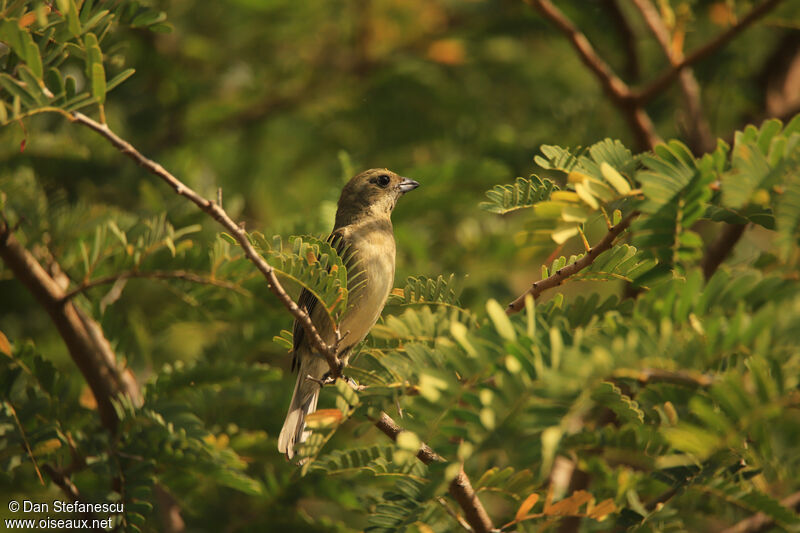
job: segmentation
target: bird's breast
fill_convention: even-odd
[[[348,273],[348,308],[341,320],[340,327],[342,334],[349,332],[343,344],[349,346],[360,342],[367,334],[379,317],[393,285],[395,266],[395,243],[391,230],[377,230],[375,231],[355,232],[351,237],[357,263]]]

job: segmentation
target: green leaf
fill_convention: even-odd
[[[75,38],[81,35],[81,26],[77,8],[74,0],[57,0],[57,4],[60,12],[65,16],[69,31]]]
[[[531,207],[539,202],[548,200],[553,190],[558,190],[557,186],[549,179],[532,175],[529,179],[518,177],[514,185],[496,185],[485,194],[489,200],[480,204],[480,208],[493,213],[504,214],[517,210]]]
[[[603,382],[592,391],[592,399],[597,403],[612,410],[623,422],[631,422],[640,424],[644,423],[644,412],[639,408],[638,403],[622,392],[621,389],[610,382]]]
[[[497,331],[503,338],[512,342],[516,340],[516,333],[512,324],[508,316],[502,306],[494,298],[487,301],[486,307],[487,312]]]
[[[429,305],[437,305],[442,304],[449,307],[459,307],[458,299],[462,289],[464,279],[456,279],[455,274],[445,277],[441,275],[434,279],[423,276],[415,277],[411,276],[407,278],[405,287],[401,290],[396,289],[388,296],[387,305],[392,306],[406,306],[422,304]]]
[[[106,88],[105,72],[102,62],[92,64],[92,75],[91,79],[92,89],[92,96],[98,100],[101,105],[105,102]]]
[[[167,17],[166,13],[150,10],[146,10],[135,17],[131,23],[131,27],[145,27],[160,23],[165,21]]]
[[[135,69],[129,68],[116,75],[112,79],[108,81],[107,86],[106,93],[112,90],[125,81],[131,76],[135,73]]]
[[[38,47],[28,33],[28,40],[26,43],[26,47],[25,60],[28,66],[41,84],[41,79],[43,76],[43,67],[39,49]]]
[[[19,81],[4,73],[0,73],[0,84],[10,95],[19,99],[20,103],[30,108],[36,107],[38,102],[38,95],[41,92],[36,88],[31,89],[29,86],[22,86]],[[20,113],[18,109],[13,115],[15,116]]]

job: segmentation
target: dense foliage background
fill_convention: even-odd
[[[84,501],[123,500],[128,506],[120,525],[150,531],[345,531],[417,528],[420,532],[458,530],[461,511],[445,490],[461,461],[495,525],[523,531],[625,528],[721,530],[762,511],[770,527],[796,529],[800,520],[794,511],[800,473],[798,242],[800,214],[800,102],[800,7],[794,2],[663,0],[653,3],[678,58],[739,24],[753,8],[776,7],[692,68],[699,91],[700,119],[687,103],[683,77],[642,105],[660,138],[679,140],[640,157],[650,146],[548,18],[520,1],[376,0],[317,2],[266,0],[141,2],[89,0],[3,1],[0,5],[0,120],[0,201],[3,235],[11,233],[109,342],[108,353],[136,379],[142,397],[117,401],[112,424],[98,416],[98,406],[51,316],[4,258],[0,270],[0,387],[4,402],[0,430],[0,516],[10,517],[5,500],[66,498],[73,487]],[[78,110],[102,122],[208,199],[222,189],[224,208],[252,234],[294,296],[304,282],[325,299],[337,288],[305,254],[336,256],[312,239],[290,240],[290,235],[325,235],[331,228],[338,193],[347,178],[367,167],[388,167],[423,184],[400,202],[393,217],[398,248],[396,294],[348,373],[368,388],[357,395],[341,384],[323,391],[323,416],[303,469],[287,463],[275,446],[293,384],[286,343],[291,317],[212,219],[125,157],[103,137],[63,115]],[[633,0],[591,0],[557,4],[627,84],[646,86],[670,65]],[[634,221],[609,252],[557,290],[550,290],[509,321],[499,306],[573,261],[608,233],[602,211],[612,224]],[[395,445],[370,423],[382,408],[410,432]],[[421,438],[452,463],[425,467],[412,456]]]

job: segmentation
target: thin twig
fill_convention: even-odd
[[[95,279],[85,283],[68,292],[64,295],[64,299],[68,300],[88,290],[98,286],[114,283],[120,280],[133,278],[154,279],[166,280],[167,279],[177,279],[187,281],[198,284],[212,285],[232,290],[244,295],[250,295],[250,292],[236,284],[222,280],[218,280],[210,277],[204,276],[188,271],[183,270],[167,271],[159,270],[149,271],[129,270],[117,274]]]
[[[694,151],[699,154],[711,151],[716,147],[709,124],[703,113],[699,85],[690,67],[684,67],[678,76],[686,107],[689,135]],[[634,4],[638,9],[660,46],[670,65],[674,67],[682,61],[682,54],[674,49],[671,43],[669,31],[657,9],[650,0],[633,0]]]
[[[81,502],[81,496],[77,488],[68,476],[58,469],[48,464],[43,464],[42,469],[50,478],[69,498],[73,502]],[[93,512],[85,511],[78,514],[92,524],[97,517]],[[90,531],[103,532],[104,530],[98,527],[93,526]]]
[[[24,429],[19,419],[16,411],[13,405],[10,401],[6,400],[5,403],[12,415],[20,432],[25,449],[30,458],[35,471],[40,482],[44,486],[45,484],[34,454],[33,453],[29,443]]]
[[[450,506],[446,499],[442,497],[438,497],[436,500],[451,517],[466,531],[471,532],[473,531],[471,527],[468,522]]]
[[[557,29],[563,33],[574,47],[583,63],[593,73],[616,106],[622,111],[643,148],[651,149],[661,141],[650,118],[627,84],[615,74],[609,65],[599,56],[583,33],[554,5],[548,0],[523,0],[529,5],[535,8],[547,19],[555,25]]]
[[[647,86],[636,92],[633,96],[640,104],[644,104],[659,94],[675,80],[683,69],[708,57],[724,46],[745,29],[780,4],[784,0],[767,0],[754,8],[726,31],[684,57],[680,62],[672,66]]]
[[[491,521],[462,467],[458,474],[450,484],[449,491],[465,513],[466,519],[475,533],[485,533],[496,531]],[[373,421],[377,428],[393,440],[397,441],[397,436],[404,430],[387,414],[382,411],[377,420]],[[426,444],[422,443],[416,455],[418,459],[427,465],[436,462],[445,460]]]
[[[728,528],[721,531],[721,533],[755,533],[768,530],[775,524],[775,518],[760,512],[747,518]],[[780,504],[784,507],[791,509],[796,512],[800,512],[800,492],[797,492],[781,500]]]
[[[611,248],[615,240],[624,230],[628,228],[634,219],[640,214],[637,210],[629,214],[616,225],[611,227],[608,232],[598,244],[593,247],[582,257],[575,262],[563,267],[548,277],[532,284],[530,288],[509,304],[506,309],[506,313],[510,315],[520,311],[524,307],[525,297],[529,294],[535,299],[545,290],[561,285],[566,279],[592,264],[601,253]]]
[[[72,114],[72,121],[87,127],[102,135],[117,149],[149,172],[160,178],[171,186],[177,194],[188,199],[213,218],[229,232],[240,245],[245,255],[265,277],[271,291],[303,327],[314,348],[325,357],[330,367],[333,377],[341,376],[341,364],[336,354],[336,345],[325,342],[312,322],[307,312],[296,304],[281,285],[274,270],[250,243],[246,231],[233,221],[221,205],[204,198],[165,169],[158,163],[144,156],[130,143],[121,138],[106,125],[98,122],[81,113]]]
[[[716,380],[715,376],[694,371],[671,370],[652,368],[647,368],[643,369],[618,369],[612,374],[611,379],[615,381],[626,379],[632,379],[637,381],[640,385],[644,385],[656,383],[669,383],[699,388],[706,388],[714,384]]]

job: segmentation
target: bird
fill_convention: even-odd
[[[363,340],[379,318],[393,285],[396,250],[391,215],[399,198],[420,185],[417,181],[399,175],[387,169],[373,168],[357,174],[343,187],[338,203],[333,229],[327,240],[343,257],[347,272],[348,299],[346,308],[339,321],[340,339],[336,354],[343,367],[346,366],[351,349]],[[293,328],[292,370],[297,370],[297,380],[285,420],[278,439],[278,449],[290,461],[296,453],[297,446],[308,438],[310,431],[305,430],[305,418],[316,410],[320,390],[329,368],[327,360],[315,351],[301,324],[296,319]],[[327,345],[333,345],[336,341],[335,329],[328,315],[309,290],[303,288],[297,304],[308,313],[315,327]]]

